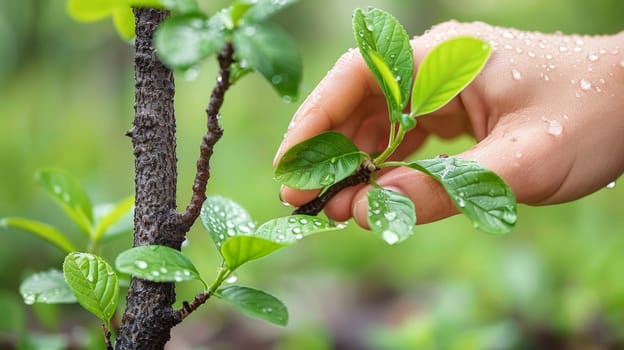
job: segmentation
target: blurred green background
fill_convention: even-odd
[[[623,186],[618,185],[573,203],[550,207],[521,207],[518,228],[510,235],[495,238],[477,231],[461,216],[417,228],[416,236],[393,248],[352,224],[346,231],[318,236],[244,267],[238,275],[238,283],[265,289],[285,300],[291,311],[290,325],[283,330],[246,317],[213,300],[174,330],[168,349],[606,349],[624,346],[624,245]],[[91,24],[76,23],[65,13],[65,0],[1,1],[0,7],[0,216],[21,216],[50,222],[76,238],[77,231],[34,181],[33,174],[40,167],[62,167],[80,179],[96,203],[113,202],[133,193],[133,161],[130,141],[123,133],[130,128],[133,114],[132,47],[119,40],[109,20]],[[592,34],[620,32],[624,3],[620,0],[471,0],[413,1],[305,0],[277,17],[296,39],[304,57],[304,95],[310,91],[344,50],[355,45],[351,32],[351,14],[356,7],[377,6],[394,14],[413,36],[442,20],[479,21],[531,30]],[[298,102],[285,105],[258,74],[241,80],[228,94],[222,115],[225,135],[216,147],[209,192],[229,197],[244,205],[259,222],[290,212],[277,199],[279,185],[272,180],[272,158]],[[21,348],[102,348],[98,320],[75,306],[22,305],[18,284],[28,273],[62,265],[63,253],[38,238],[14,229],[0,229],[0,349],[20,343]],[[215,76],[215,63],[207,62],[196,79],[188,82],[181,73],[177,77],[176,112],[178,120],[179,203],[187,203],[205,117],[204,111]],[[217,252],[198,224],[189,234],[190,245],[185,249],[208,280],[215,273],[218,263]],[[467,138],[449,143],[431,139],[419,156],[453,153],[471,145]],[[178,300],[190,300],[201,287],[196,281],[179,284]],[[128,235],[104,252],[109,261],[132,243]],[[203,7],[212,13],[229,2],[199,0]]]

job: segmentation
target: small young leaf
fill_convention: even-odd
[[[134,276],[143,279],[156,282],[179,282],[193,280],[201,280],[199,273],[191,261],[181,252],[167,246],[155,245],[147,245],[131,248],[121,253],[117,256],[115,264],[116,268],[120,271]]]
[[[368,223],[372,231],[380,235],[383,240],[390,245],[401,242],[409,237],[413,234],[413,230],[416,220],[415,207],[411,200],[403,194],[389,190],[377,188],[367,191],[368,209]]]
[[[298,1],[299,0],[263,0],[251,1],[247,0],[247,2],[253,4],[251,8],[244,13],[243,19],[246,23],[253,22],[258,22],[263,21],[270,17],[274,15],[285,8]]]
[[[357,9],[353,17],[353,26],[357,43],[363,57],[375,77],[388,101],[391,112],[392,122],[398,117],[408,103],[414,68],[413,53],[407,33],[398,21],[390,14],[378,9],[372,9],[368,11]]]
[[[300,83],[302,78],[302,58],[291,36],[279,27],[270,23],[255,23],[237,28],[233,35],[233,44],[235,48],[237,57],[243,67],[248,66],[261,73],[265,78],[282,97],[292,100],[297,97]]]
[[[119,291],[118,279],[116,274],[112,267],[101,257],[86,253],[73,252],[66,256],[63,265],[63,271],[65,279],[80,305],[100,319],[105,322],[108,328],[110,321],[117,307]]]
[[[356,147],[350,139],[337,132],[325,132],[304,141],[290,148],[281,158],[275,171],[275,179],[282,184],[296,189],[316,189],[329,186],[352,174],[358,167],[366,156]]]
[[[100,206],[94,208],[94,211],[97,215],[99,210],[106,209],[105,214],[99,215],[101,216],[96,215],[96,223],[94,231],[94,240],[99,241],[103,237],[107,230],[117,223],[132,210],[134,203],[134,197],[131,196],[113,205],[107,206],[106,207]]]
[[[320,218],[303,215],[294,215],[290,216],[273,219],[261,225],[258,230],[250,234],[244,235],[237,235],[228,239],[221,248],[221,252],[227,265],[230,270],[234,270],[246,262],[260,258],[282,248],[295,243],[299,240],[310,235],[326,231],[336,230],[341,228],[333,226],[326,220]]]
[[[128,41],[132,39],[135,35],[135,21],[133,12],[131,7],[117,7],[113,12],[113,22],[118,33],[122,38]]]
[[[493,172],[484,168],[476,162],[459,158],[451,157],[421,160],[410,163],[410,167],[423,172],[440,182],[459,209],[473,222],[474,226],[486,232],[497,234],[508,233],[514,226],[517,220],[517,208],[516,199],[513,193],[506,183],[497,175]]]
[[[52,243],[61,249],[68,253],[76,250],[76,249],[72,242],[67,239],[64,234],[54,227],[44,223],[28,219],[16,217],[8,217],[6,218],[0,219],[0,227],[6,227],[10,226],[28,231],[45,239]]]
[[[223,23],[218,16],[208,19],[199,14],[191,14],[187,15],[170,17],[164,23],[160,25],[155,34],[154,43],[159,59],[172,68],[188,68],[200,62],[202,59],[215,53],[223,47],[225,43],[225,33],[222,27]]]
[[[430,113],[442,107],[463,90],[478,74],[484,66],[491,53],[491,48],[488,43],[476,38],[468,37],[456,37],[443,42],[435,47],[431,51],[423,60],[419,67],[412,93],[411,113],[416,116]]]
[[[239,235],[247,235],[253,232],[255,228],[255,224],[246,210],[241,206],[232,200],[219,196],[210,196],[204,202],[200,214],[200,220],[205,228],[211,236],[217,247],[220,251],[225,241],[234,236]]]
[[[86,235],[91,235],[91,228],[93,221],[93,213],[91,201],[83,188],[75,178],[61,170],[45,169],[37,172],[36,178],[39,183],[46,191],[61,207],[66,213]]]
[[[237,286],[228,286],[217,291],[214,295],[237,308],[245,314],[251,317],[262,319],[271,323],[282,326],[287,326],[289,317],[287,308],[282,301],[271,295],[265,292],[247,287]]]
[[[26,278],[21,284],[19,289],[25,303],[29,305],[36,303],[46,303],[50,304],[59,303],[73,303],[77,302],[76,298],[66,282],[62,271],[51,269],[47,271],[36,273]]]

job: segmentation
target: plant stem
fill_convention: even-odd
[[[374,159],[373,163],[377,166],[385,161],[387,158],[391,156],[401,143],[406,133],[406,131],[401,124],[399,127],[396,137],[390,142],[388,147],[377,157]],[[392,131],[391,134],[392,137]]]
[[[208,289],[208,292],[213,293],[218,289],[223,282],[224,281],[230,276],[233,271],[225,267],[221,266],[219,270],[218,274],[215,280]]]

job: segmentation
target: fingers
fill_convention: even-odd
[[[335,65],[303,103],[293,118],[286,136],[279,148],[275,157],[274,166],[286,150],[296,144],[321,132],[340,128],[348,120],[351,124],[351,129],[354,130],[353,125],[358,123],[360,119],[353,114],[364,113],[363,106],[370,106],[370,104],[363,104],[366,100],[382,94],[374,79],[361,56],[357,50],[353,49],[342,55]]]

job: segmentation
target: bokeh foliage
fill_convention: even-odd
[[[173,331],[180,334],[170,348],[183,349],[209,340],[217,349],[231,341],[222,334],[224,327],[247,332],[247,346],[275,336],[283,348],[330,349],[331,342],[362,343],[374,348],[398,348],[403,345],[457,349],[481,349],[519,339],[527,329],[552,330],[580,342],[591,324],[620,339],[617,327],[624,322],[624,264],[621,209],[624,187],[619,184],[613,189],[600,191],[580,201],[554,207],[521,207],[518,226],[512,234],[500,238],[477,233],[462,216],[417,228],[417,234],[401,245],[389,247],[352,225],[346,230],[320,235],[290,249],[253,263],[237,277],[241,283],[272,289],[290,306],[290,326],[284,331],[241,318],[216,305],[207,305],[204,311]],[[81,240],[81,235],[35,184],[34,173],[40,167],[64,168],[80,179],[96,202],[112,202],[133,193],[133,163],[130,140],[122,134],[132,126],[132,48],[120,40],[109,20],[88,25],[72,21],[65,12],[65,0],[0,2],[0,131],[0,216],[23,216],[49,222]],[[277,17],[296,39],[304,57],[304,94],[312,89],[343,51],[354,46],[350,18],[354,7],[376,6],[395,14],[411,34],[418,34],[443,19],[481,20],[500,25],[512,25],[522,29],[594,34],[620,32],[624,2],[618,0],[526,1],[495,0],[391,1],[360,1],[303,0]],[[277,200],[278,184],[272,180],[272,157],[298,103],[285,104],[259,76],[252,76],[237,84],[228,95],[222,115],[225,136],[216,148],[209,192],[229,197],[244,205],[259,222],[289,213]],[[18,286],[24,276],[54,266],[61,267],[63,253],[34,237],[15,230],[0,230],[0,310],[7,310],[0,324],[0,336],[18,340],[21,335],[81,332],[92,336],[95,349],[102,344],[96,320],[77,309],[44,305],[33,307],[20,304]],[[205,117],[203,112],[214,80],[215,65],[210,61],[196,71],[177,75],[176,113],[178,118],[179,203],[187,202]],[[206,259],[195,259],[200,272],[212,275],[217,259],[207,236],[197,227],[190,232],[188,254]],[[450,143],[432,139],[418,156],[422,158],[459,151],[472,143],[467,137]],[[127,236],[103,253],[109,260],[132,243]],[[179,287],[178,300],[190,299],[201,286],[188,283]],[[210,12],[227,5],[227,1],[199,1]],[[64,338],[30,338],[29,342],[62,343]]]

